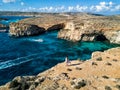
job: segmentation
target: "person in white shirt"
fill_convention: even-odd
[[[66,66],[72,65],[71,64],[71,63],[67,55],[65,59]]]

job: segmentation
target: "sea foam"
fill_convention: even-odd
[[[30,39],[30,41],[39,42],[43,42],[43,39]]]

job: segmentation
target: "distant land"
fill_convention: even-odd
[[[36,16],[37,14],[37,16],[42,14],[38,12],[25,12],[13,11],[0,11],[0,15],[3,16],[1,15],[12,16]]]
[[[44,12],[27,12],[13,11],[0,11],[0,16],[4,15],[9,16],[39,16],[43,14],[57,14],[61,13],[70,14],[81,13],[85,13],[83,12],[64,12],[54,13],[50,12],[52,13]],[[105,15],[92,13],[87,12],[89,13],[85,12],[88,14],[99,16],[103,16]]]

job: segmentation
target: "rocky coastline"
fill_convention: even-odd
[[[9,27],[9,26],[2,24],[0,24],[0,32],[7,32],[7,30]]]
[[[71,65],[69,66],[65,66],[67,65],[63,62],[64,63],[60,63],[53,67],[35,76],[20,76],[16,77],[11,81],[6,84],[7,85],[0,86],[0,90],[119,90],[120,88],[120,55],[119,57],[120,51],[120,47],[116,47],[118,48],[114,48],[104,51],[105,52],[100,52],[98,51],[93,53],[91,59],[90,59],[86,61],[79,60],[75,60],[71,61]]]
[[[7,29],[10,27],[4,24],[1,24],[0,22],[0,32],[7,32]],[[9,19],[6,18],[0,18],[0,21],[6,20],[5,21]]]
[[[72,20],[71,23],[68,24],[68,27],[72,26],[70,27],[72,28],[65,28],[61,30],[60,31],[58,34],[58,38],[61,38],[74,41],[109,41],[111,43],[115,43],[120,44],[120,33],[119,35],[120,29],[120,25],[119,27],[120,23],[120,18],[116,18],[111,16],[112,17],[104,16],[100,16],[84,15],[82,16],[80,15],[73,17],[76,18]]]
[[[33,25],[24,23],[12,23],[11,22],[10,27],[9,33],[13,36],[17,37],[24,36],[29,36],[38,35],[45,32],[45,29],[43,28],[38,27],[37,25]]]
[[[35,76],[19,76],[14,78],[13,80],[2,86],[0,86],[0,90],[52,90],[82,90],[119,90],[120,88],[120,47],[116,47],[118,48],[114,48],[101,52],[97,51],[92,54],[91,59],[85,61],[79,60],[75,60],[71,61],[71,65],[70,66],[66,66],[64,62],[60,63],[53,67]],[[92,14],[84,13],[77,13],[73,14],[67,13],[64,13],[60,14],[44,14],[40,17],[28,18],[15,23],[11,23],[9,27],[10,27],[9,34],[12,36],[18,37],[27,36],[39,35],[53,30],[60,30],[58,33],[58,38],[69,40],[74,42],[83,41],[107,41],[111,43],[113,43],[120,44],[120,17],[118,16],[97,16]]]
[[[93,14],[85,13],[76,13],[72,14],[68,13],[64,13],[60,14],[61,13],[57,14],[44,14],[40,17],[37,17],[24,19],[20,21],[15,24],[11,24],[10,27],[10,35],[20,36],[26,36],[25,32],[21,33],[19,32],[24,31],[23,25],[19,25],[18,27],[20,28],[16,29],[13,29],[13,27],[16,27],[17,23],[35,25],[39,27],[44,29],[45,31],[60,30],[58,34],[58,38],[74,41],[74,42],[81,41],[110,41],[108,42],[113,43],[120,44],[120,19],[119,15],[117,16],[97,16]],[[33,30],[32,30],[31,32],[36,32]],[[41,34],[42,33],[38,33],[37,35]],[[30,30],[28,29],[27,29],[28,31]],[[30,34],[34,35],[32,33]]]

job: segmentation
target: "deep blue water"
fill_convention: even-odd
[[[4,20],[0,21],[0,23],[7,25],[9,25],[9,23],[14,22],[16,22],[20,20],[26,18],[30,18],[26,16],[0,16],[0,18],[4,18],[9,20]]]
[[[0,85],[4,84],[9,81],[13,79],[15,76],[30,75],[35,75],[55,65],[60,62],[63,62],[67,54],[71,60],[74,60],[79,58],[83,60],[89,59],[91,57],[91,53],[95,51],[103,51],[107,49],[115,47],[120,46],[120,45],[111,44],[102,42],[72,42],[60,39],[57,38],[57,31],[52,31],[54,32],[50,32],[37,36],[29,37],[17,38],[9,37],[9,34],[7,33],[0,33]],[[12,23],[12,18],[11,21]]]

